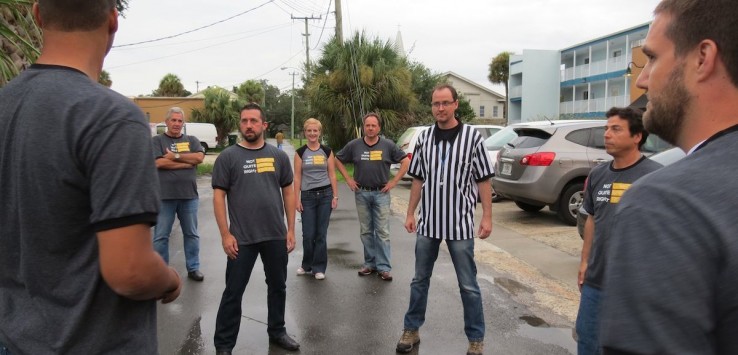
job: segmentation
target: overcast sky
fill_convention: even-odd
[[[301,67],[305,61],[305,22],[290,17],[322,17],[308,22],[310,57],[313,61],[321,56],[323,45],[334,35],[336,25],[333,0],[256,0],[246,1],[224,0],[130,0],[128,10],[120,21],[115,46],[107,56],[104,67],[111,74],[114,90],[128,96],[151,94],[165,74],[174,73],[180,77],[186,89],[193,93],[213,84],[228,88],[250,79],[265,79],[283,91],[290,89],[292,84],[291,69],[282,71],[281,67]],[[618,1],[574,0],[342,0],[344,39],[348,38],[357,31],[364,31],[371,38],[394,41],[399,29],[407,56],[438,73],[451,71],[504,94],[502,86],[493,86],[487,79],[488,65],[492,58],[503,50],[521,54],[523,49],[561,49],[595,38],[651,21],[653,10],[659,0],[622,0]],[[128,45],[178,35],[169,39],[127,46]],[[297,76],[296,87],[302,82]]]

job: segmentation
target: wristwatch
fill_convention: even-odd
[[[181,157],[180,152],[179,154],[178,152],[174,154],[175,160],[181,159],[179,158]]]

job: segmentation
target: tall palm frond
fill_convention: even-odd
[[[0,0],[0,87],[4,86],[7,82],[36,60],[40,53],[38,49],[41,43],[41,32],[33,19],[31,8],[34,1],[28,0]]]

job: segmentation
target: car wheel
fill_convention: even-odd
[[[207,154],[208,148],[207,144],[202,142],[201,141],[201,145],[204,151],[204,154]]]
[[[515,203],[518,207],[524,211],[529,212],[537,212],[541,210],[546,205],[535,205],[522,202],[518,201],[515,201]]]
[[[578,211],[582,204],[583,200],[583,194],[584,184],[580,182],[569,184],[565,189],[559,200],[559,207],[557,212],[559,219],[569,225],[574,226],[577,224],[577,217]]]

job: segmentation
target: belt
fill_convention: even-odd
[[[323,186],[310,189],[304,191],[315,192],[321,192],[325,190],[332,189],[332,186],[330,185],[325,185],[327,186]]]
[[[357,188],[360,190],[365,191],[379,191],[383,189],[384,187],[385,186],[374,187],[370,187],[362,186],[357,184]]]

